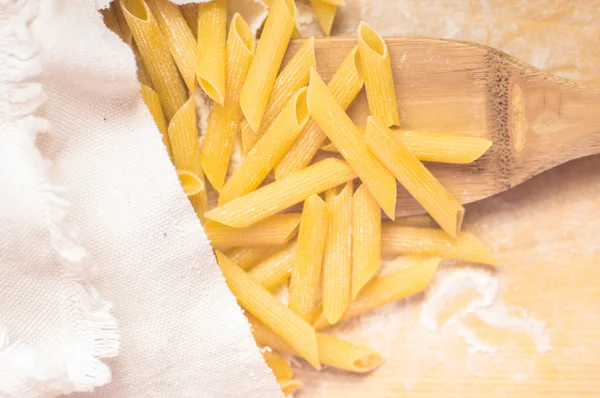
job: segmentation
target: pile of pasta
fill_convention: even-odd
[[[259,42],[238,13],[228,22],[225,0],[177,7],[166,0],[120,0],[104,13],[107,25],[131,44],[138,59],[142,95],[154,119],[183,186],[211,242],[227,284],[246,313],[257,343],[266,348],[264,355],[286,395],[300,385],[283,355],[301,357],[318,370],[323,365],[358,373],[370,372],[382,363],[382,356],[372,349],[344,341],[319,330],[424,290],[430,283],[442,258],[465,260],[495,265],[494,255],[473,235],[460,229],[465,210],[421,162],[470,163],[489,149],[491,142],[478,138],[399,130],[400,121],[389,54],[384,40],[364,22],[358,28],[358,41],[327,85],[317,71],[313,38],[306,39],[286,65],[281,68],[289,42],[296,33],[294,0],[272,0]],[[395,220],[397,180],[419,202],[440,228],[423,219]],[[194,97],[197,86],[213,101],[207,130],[200,144]],[[356,126],[345,111],[365,86],[370,114],[364,127]],[[422,260],[388,274],[380,274],[383,254],[424,256]],[[320,16],[329,10],[325,31],[329,32],[339,0],[312,1]],[[286,304],[273,293],[283,285],[290,285]],[[231,160],[236,147],[243,156],[237,167],[232,170]],[[218,194],[218,203],[210,207],[208,197],[211,190]],[[389,220],[382,221],[382,209]]]

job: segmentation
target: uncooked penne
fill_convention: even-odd
[[[311,115],[330,139],[339,149],[341,154],[356,171],[361,180],[367,187],[389,218],[393,220],[395,216],[396,192],[396,182],[393,176],[383,165],[368,149],[358,129],[340,105],[332,95],[316,70],[312,69],[307,98],[308,107]]]
[[[275,178],[278,179],[286,176],[307,166],[313,158],[326,138],[327,137],[315,121],[311,119],[304,130],[291,148],[275,169]],[[357,48],[356,46],[346,57],[328,84],[328,88],[333,96],[344,110],[348,108],[360,91],[363,85],[363,80]]]
[[[246,228],[234,228],[217,223],[213,221],[207,221],[204,226],[207,235],[213,247],[219,248],[224,247],[255,246],[263,246],[280,245],[289,241],[296,233],[298,229],[301,217],[301,213],[289,213],[287,214],[277,214],[265,219]]]
[[[241,110],[239,104],[239,95],[255,50],[255,41],[254,36],[247,24],[239,14],[235,14],[232,20],[227,41],[226,90],[223,106],[215,102],[212,107],[207,130],[203,143],[201,160],[205,175],[217,192],[221,191],[224,185],[233,149],[241,115]]]
[[[497,265],[498,261],[493,254],[482,242],[469,232],[465,231],[460,232],[456,239],[451,238],[442,230],[435,228],[428,228],[396,225],[393,223],[384,222],[382,226],[382,249],[384,253],[395,254],[413,254],[433,256],[438,256],[443,258],[470,261],[484,264]]]
[[[192,95],[172,118],[168,128],[168,133],[173,163],[178,170],[186,170],[195,174],[204,184],[204,178],[200,162],[200,149],[198,139],[196,112],[194,98]],[[199,218],[204,221],[204,213],[208,208],[206,190],[202,190],[201,192],[189,198]]]
[[[121,0],[121,7],[153,86],[159,97],[166,117],[169,121],[173,116],[186,101],[187,97],[186,89],[175,64],[170,54],[168,46],[160,30],[158,23],[144,0]]]
[[[314,39],[312,36],[303,44],[290,61],[283,69],[276,78],[270,98],[265,111],[259,131],[254,132],[246,120],[241,123],[241,133],[243,144],[244,155],[248,153],[259,139],[267,130],[278,116],[281,110],[293,95],[303,87],[307,86],[310,78],[310,67],[316,67],[316,62],[314,50]]]
[[[264,180],[289,149],[307,123],[309,116],[306,99],[306,86],[294,94],[269,128],[245,157],[239,167],[227,181],[219,195],[219,206],[255,190]]]
[[[337,5],[333,4],[328,0],[310,0],[310,3],[315,13],[318,22],[325,35],[326,36],[330,36],[333,24],[337,11]]]
[[[184,192],[188,196],[193,196],[199,194],[205,190],[205,186],[203,181],[195,174],[191,172],[184,170],[177,170],[177,174]]]
[[[249,276],[257,283],[268,290],[272,290],[287,281],[291,274],[291,271],[295,260],[296,242],[290,242],[280,249],[259,263],[248,272]]]
[[[353,198],[353,215],[352,219],[353,225],[352,230],[353,234],[352,245],[352,298],[355,299],[362,288],[376,275],[380,268],[381,264],[381,212],[380,208],[375,200],[368,190],[365,185],[361,185],[356,191]]]
[[[395,139],[392,131],[378,118],[371,115],[368,119],[365,141],[371,151],[391,172],[394,176],[423,207],[449,236],[456,238],[460,232],[464,215],[464,208],[441,184],[433,175],[403,144]]]
[[[356,345],[351,343],[326,334],[317,332],[318,352],[319,358],[322,364],[331,367],[356,373],[366,373],[375,369],[381,365],[383,361],[380,354],[368,348]],[[283,354],[298,356],[298,353],[288,344],[266,326],[246,311],[246,315],[252,327],[252,332],[255,339],[259,344],[269,347]]]
[[[345,320],[372,310],[386,304],[403,299],[420,292],[427,288],[434,276],[441,260],[437,257],[435,258],[428,258],[408,267],[387,275],[376,278],[366,285],[347,309],[340,321]],[[322,313],[317,319],[314,325],[317,330],[331,325]]]
[[[164,116],[158,95],[153,89],[141,83],[141,92],[142,98],[145,104],[153,117],[155,123],[158,129],[162,136],[162,140],[164,145],[168,153],[171,157],[171,152],[170,145],[168,137],[167,129]]]
[[[370,114],[381,119],[385,126],[400,125],[400,120],[391,64],[390,57],[385,41],[369,26],[363,22],[361,22],[358,29],[358,43],[361,62],[364,73],[366,93]]]
[[[197,40],[198,56],[196,70],[197,78],[200,86],[205,93],[218,104],[223,105],[225,97],[226,63],[226,36],[227,14],[227,0],[214,0],[209,2],[199,4],[197,30]]]
[[[316,332],[309,324],[288,308],[278,299],[258,284],[252,280],[250,276],[226,257],[223,253],[216,251],[216,255],[227,284],[237,299],[240,305],[262,322],[314,367],[320,369]]]
[[[357,176],[354,170],[344,162],[336,159],[326,159],[313,165],[272,183],[264,186],[255,191],[209,211],[205,214],[206,218],[237,228],[245,227],[250,225],[290,207],[304,200],[311,195],[319,193],[353,179]]]
[[[132,36],[131,31],[126,20],[119,2],[113,1],[110,7],[113,11],[119,25],[120,31],[119,35],[126,44],[133,45],[133,40]]]
[[[328,232],[329,213],[325,202],[317,195],[311,195],[304,203],[300,224],[295,261],[293,265],[288,298],[288,307],[308,322],[313,322],[320,285],[322,271],[323,259]]]
[[[243,270],[247,271],[259,263],[259,262],[273,254],[278,248],[277,246],[258,246],[256,247],[242,247],[232,248],[223,253],[228,257]]]
[[[266,364],[267,364],[272,371],[274,375],[277,380],[290,380],[293,376],[293,371],[288,361],[279,354],[275,352],[271,351],[263,351],[262,354]]]
[[[328,235],[323,262],[323,303],[324,313],[329,322],[333,324],[343,315],[350,302],[352,277],[352,211],[353,181],[348,181],[341,191],[330,190],[326,192],[326,199],[329,211],[329,220]]]
[[[246,80],[242,88],[240,99],[240,106],[245,117],[254,132],[259,131],[264,114],[275,83],[276,77],[284,56],[293,31],[295,27],[296,7],[293,0],[274,0],[270,8],[259,43]]]
[[[195,37],[196,37],[197,33],[198,15],[198,9],[199,5],[196,3],[191,3],[189,4],[180,5],[179,8],[182,14]]]
[[[472,163],[483,155],[491,146],[492,142],[484,138],[453,134],[415,131],[392,128],[395,139],[402,143],[407,149],[421,161],[455,164],[465,164]],[[330,142],[319,149],[330,152],[338,152],[337,148]],[[364,133],[366,129],[365,127],[359,127],[360,131]]]

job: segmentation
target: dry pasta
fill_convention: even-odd
[[[275,297],[265,289],[251,279],[249,275],[232,262],[221,252],[217,251],[216,255],[221,269],[228,285],[242,307],[255,316],[291,347],[314,367],[320,369],[316,332],[309,324],[285,306]]]
[[[246,80],[242,88],[240,99],[240,105],[245,117],[254,132],[259,131],[264,113],[275,82],[278,70],[281,64],[288,44],[295,26],[296,7],[293,0],[274,0],[270,8],[259,43]]]
[[[373,29],[362,21],[358,29],[358,44],[362,66],[364,73],[367,98],[370,114],[381,119],[386,126],[399,125],[400,121],[393,77],[390,56],[385,42]]]
[[[287,213],[289,214],[274,215],[248,227],[244,228],[234,228],[217,223],[213,221],[207,221],[204,226],[207,235],[213,247],[263,246],[280,245],[289,241],[297,233],[301,215],[298,213]]]
[[[352,299],[355,299],[361,289],[376,275],[380,268],[381,264],[381,211],[376,201],[365,186],[361,185],[356,191],[353,198],[353,215],[352,219],[353,225],[352,229],[353,233],[352,254]]]
[[[328,211],[326,203],[317,195],[311,195],[304,203],[300,224],[295,261],[293,265],[288,298],[288,307],[308,322],[313,321],[320,284],[324,252],[328,233]]]
[[[313,165],[272,183],[262,187],[257,190],[209,211],[205,214],[206,218],[234,227],[239,228],[248,226],[302,201],[313,194],[321,192],[355,178],[356,174],[346,163],[336,159],[326,159]]]
[[[326,138],[325,134],[314,120],[310,120],[308,124],[297,140],[282,160],[275,169],[275,178],[278,179],[286,176],[307,166],[313,158]],[[331,93],[343,109],[347,109],[362,88],[363,82],[357,47],[355,47],[346,57],[330,81],[328,87]]]
[[[241,110],[239,104],[239,98],[241,87],[246,77],[247,72],[254,53],[255,45],[254,36],[246,23],[240,15],[236,13],[232,20],[227,41],[226,92],[223,105],[214,103],[210,114],[207,131],[203,141],[201,161],[207,178],[215,189],[220,192],[224,185],[233,149],[241,115]]]
[[[198,3],[189,3],[191,4],[186,4],[179,6],[181,12],[191,30],[195,37],[197,36],[198,16]]]
[[[310,0],[310,3],[315,13],[318,22],[325,35],[326,36],[330,36],[333,24],[337,11],[337,5],[333,4],[327,0]]]
[[[306,101],[306,87],[295,93],[269,128],[244,159],[239,167],[228,180],[219,195],[219,204],[221,205],[253,191],[260,185],[286,152],[296,139],[308,121],[309,117]]]
[[[363,138],[355,125],[332,95],[323,81],[316,71],[312,68],[310,84],[307,97],[308,107],[311,115],[331,140],[339,149],[342,155],[355,170],[362,181],[367,187],[384,211],[392,220],[395,218],[396,184],[394,177],[367,148]]]
[[[155,123],[158,129],[161,134],[163,143],[168,153],[170,157],[171,155],[170,145],[168,137],[167,129],[164,116],[158,95],[153,89],[141,83],[141,91],[142,99],[152,115]]]
[[[187,196],[193,196],[205,191],[205,186],[203,181],[195,174],[191,172],[184,170],[177,170],[177,174],[179,178],[180,183],[184,191]]]
[[[472,234],[466,231],[462,231],[455,240],[439,229],[396,225],[393,223],[384,222],[382,226],[382,249],[384,253],[397,254],[405,253],[434,256],[451,259],[463,260],[492,265],[497,265],[498,261],[490,250],[478,239]]]
[[[290,276],[295,257],[296,244],[295,242],[291,242],[252,268],[248,273],[252,279],[263,287],[268,290],[272,290],[287,281]]]
[[[256,247],[241,247],[233,248],[224,252],[227,257],[245,271],[249,270],[261,261],[272,254],[277,250],[278,246],[258,246]]]
[[[198,54],[196,70],[197,78],[200,86],[205,93],[218,104],[223,105],[225,97],[226,51],[227,0],[212,0],[211,2],[199,4],[197,24],[197,42]]]
[[[368,120],[365,141],[370,149],[386,166],[407,190],[425,209],[436,221],[446,233],[455,238],[457,237],[460,231],[464,215],[464,208],[441,184],[413,154],[400,142],[395,139],[392,132],[376,117],[370,116]]]

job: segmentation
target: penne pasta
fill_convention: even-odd
[[[320,367],[316,334],[313,328],[305,321],[289,309],[274,296],[254,281],[246,273],[220,252],[216,250],[216,255],[227,284],[241,306],[262,322],[319,371]]]
[[[282,380],[278,379],[277,381],[283,394],[285,397],[290,396],[299,388],[303,385],[302,384],[299,380],[292,379],[286,380]]]
[[[333,4],[328,0],[310,0],[310,3],[315,13],[318,22],[325,35],[326,36],[330,36],[332,28],[333,23],[336,15],[337,9],[337,5]]]
[[[376,278],[366,285],[347,309],[340,321],[345,320],[372,310],[386,304],[403,299],[420,292],[427,288],[436,272],[441,259],[437,258],[429,258],[408,267],[387,275]],[[323,313],[318,316],[314,325],[317,330],[331,325]]]
[[[306,127],[294,144],[275,169],[275,178],[278,179],[286,176],[307,166],[313,158],[326,138],[325,134],[314,120],[310,120]],[[357,47],[355,47],[344,60],[330,81],[328,87],[331,93],[343,109],[347,109],[357,95],[360,91],[363,85],[363,81]]]
[[[395,139],[391,130],[376,117],[370,116],[368,120],[365,141],[372,152],[392,173],[407,190],[423,207],[449,236],[456,238],[460,232],[464,215],[464,208],[441,184],[417,158],[400,142]]]
[[[158,129],[162,136],[162,140],[165,147],[170,157],[171,155],[170,145],[168,137],[167,129],[164,116],[158,95],[153,89],[141,83],[141,92],[142,98],[145,104],[153,117],[155,123]]]
[[[169,49],[172,57],[187,87],[190,92],[194,91],[196,84],[196,72],[197,50],[196,41],[192,32],[178,7],[174,4],[167,0],[146,0],[148,5],[158,24],[162,32]]]
[[[400,142],[416,157],[422,161],[456,164],[467,164],[473,162],[482,156],[491,146],[492,142],[484,138],[461,135],[394,129],[390,129],[393,131],[395,139]],[[331,152],[338,152],[337,148],[331,143],[320,147],[321,150]],[[367,129],[363,127],[358,127],[363,133]]]
[[[361,185],[355,192],[352,203],[353,207],[352,228],[353,233],[352,248],[352,299],[356,298],[359,292],[379,271],[381,264],[381,212],[380,208],[375,200],[368,190],[365,185]]]
[[[172,160],[176,169],[181,170],[185,170],[194,173],[204,184],[204,178],[200,164],[200,152],[197,129],[196,112],[194,98],[192,95],[173,117],[169,125],[168,130],[169,141],[171,145]],[[206,190],[202,190],[201,192],[189,198],[200,220],[204,220],[204,213],[208,208]]]
[[[235,14],[232,20],[227,41],[226,84],[226,91],[223,105],[213,104],[209,118],[207,131],[203,142],[201,160],[203,168],[207,178],[218,193],[223,188],[235,142],[237,132],[241,115],[241,110],[239,104],[239,94],[253,56],[255,47],[255,39],[249,27],[239,14]]]
[[[319,193],[355,178],[356,174],[345,162],[335,159],[326,159],[322,161],[279,180],[264,186],[255,191],[209,211],[205,214],[206,218],[237,228],[246,227],[290,207],[304,200],[311,195]]]
[[[137,75],[138,81],[142,84],[152,88],[152,83],[139,53],[139,49],[138,51],[137,46],[134,41],[131,45],[132,51],[135,57],[137,70]]]
[[[204,226],[207,235],[213,247],[263,246],[280,245],[289,241],[297,232],[300,221],[301,214],[297,213],[289,213],[287,214],[274,215],[248,227],[244,228],[234,228],[212,221],[207,221]]]
[[[318,352],[319,358],[322,364],[331,367],[356,373],[364,373],[372,371],[381,365],[383,361],[380,354],[368,348],[356,345],[351,343],[326,334],[317,332]],[[298,356],[295,350],[287,343],[252,315],[246,312],[246,315],[252,327],[252,332],[255,339],[259,344],[269,347],[284,354]]]
[[[370,114],[379,118],[387,126],[400,125],[400,121],[391,64],[390,57],[385,41],[369,26],[363,22],[361,22],[358,29],[358,44],[361,62],[364,73],[366,93]]]
[[[355,125],[332,95],[316,70],[312,69],[310,83],[307,96],[308,107],[311,115],[334,144],[339,148],[342,155],[356,171],[359,177],[388,216],[393,220],[395,216],[396,190],[396,183],[394,177],[367,148],[363,138]]]
[[[246,271],[247,271],[264,259],[274,253],[279,248],[276,246],[260,246],[258,247],[246,247],[232,248],[224,253],[230,260]]]
[[[319,291],[325,247],[327,241],[329,216],[327,205],[316,193],[305,200],[303,209],[298,238],[295,261],[293,265],[288,298],[288,307],[308,322],[313,320]]]
[[[219,206],[224,204],[243,195],[250,193],[260,186],[269,173],[281,159],[296,139],[308,121],[309,115],[306,100],[306,87],[295,93],[269,128],[244,159],[239,167],[227,181],[219,195]]]
[[[397,254],[405,254],[403,253],[423,255],[436,256],[444,258],[470,261],[484,264],[497,265],[498,261],[490,250],[479,240],[471,233],[464,231],[461,232],[456,239],[449,237],[444,231],[434,228],[428,228],[408,226],[400,226],[393,223],[383,223],[382,228],[382,249],[384,253]]]
[[[328,235],[323,262],[323,312],[330,323],[335,324],[344,313],[349,304],[351,296],[352,270],[352,206],[353,182],[349,180],[338,194],[332,190],[326,192],[326,198],[329,211],[329,220]]]
[[[310,37],[301,47],[290,61],[283,69],[276,79],[271,96],[267,105],[259,131],[254,132],[246,120],[241,123],[241,134],[243,138],[244,155],[248,153],[263,134],[267,131],[279,114],[281,110],[293,95],[303,87],[307,86],[309,81],[311,67],[316,67],[316,62],[314,50],[314,38]]]
[[[295,26],[296,8],[294,0],[274,0],[270,8],[257,49],[240,96],[240,106],[245,117],[254,132],[259,131],[264,114],[275,83],[276,77],[284,56],[288,44]]]
[[[197,42],[198,56],[196,69],[196,73],[199,84],[202,89],[212,100],[223,106],[225,97],[226,52],[227,0],[213,0],[209,2],[199,4],[197,24]]]
[[[120,5],[118,1],[113,1],[110,7],[113,11],[119,26],[119,32],[116,32],[121,38],[124,42],[130,45],[134,44],[131,32]]]
[[[124,15],[149,76],[153,87],[160,99],[163,111],[169,121],[186,101],[187,97],[186,89],[175,64],[169,52],[168,46],[152,13],[144,0],[121,0],[120,4]]]
[[[195,38],[197,34],[198,14],[198,3],[190,3],[188,4],[180,5],[179,8],[181,12],[192,32]]]
[[[292,379],[293,375],[293,371],[291,366],[285,358],[279,354],[275,352],[271,351],[263,351],[262,354],[266,364],[272,371],[274,375],[277,380],[288,380]]]
[[[295,242],[291,242],[252,268],[248,273],[251,278],[267,290],[272,290],[285,282],[290,276],[295,259],[296,244]]]
[[[205,186],[203,181],[195,174],[191,172],[184,170],[177,170],[177,174],[184,192],[188,196],[193,196],[199,194],[205,190]]]

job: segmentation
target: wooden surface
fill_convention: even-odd
[[[500,259],[500,266],[495,270],[469,264],[444,261],[439,276],[430,290],[415,298],[390,305],[357,321],[349,321],[331,330],[337,335],[379,350],[386,360],[382,367],[368,375],[354,375],[329,369],[317,372],[299,360],[294,369],[304,385],[295,398],[352,397],[467,397],[600,397],[600,172],[600,155],[572,161],[548,171],[502,194],[467,206],[465,226],[490,246]],[[516,2],[453,0],[440,5],[420,0],[405,0],[402,7],[384,7],[397,0],[385,0],[366,6],[362,0],[347,0],[347,6],[341,10],[333,31],[352,34],[361,18],[386,34],[445,37],[489,43],[517,54],[525,60],[586,82],[600,82],[600,72],[596,66],[600,11],[588,1],[567,2],[556,0],[541,2],[527,1],[516,7]],[[483,118],[464,118],[465,113],[479,114],[483,102],[471,101],[455,104],[448,100],[445,106],[434,109],[434,119],[418,111],[429,104],[415,104],[413,116],[402,114],[404,122],[427,123],[438,131],[453,131],[458,128],[476,134],[486,122]],[[454,317],[482,295],[461,281],[476,282],[484,292],[490,292],[497,282],[499,291],[491,307],[458,320]],[[547,115],[537,127],[555,124],[557,97],[551,95]],[[444,284],[454,280],[457,296],[444,301]],[[437,314],[438,327],[432,329],[425,315]],[[588,145],[576,138],[579,130],[557,135],[575,138],[575,144]],[[441,299],[438,311],[430,310]],[[509,315],[497,315],[504,308]]]

